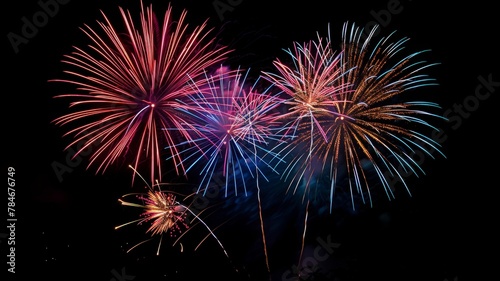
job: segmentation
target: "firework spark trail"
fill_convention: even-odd
[[[268,147],[273,144],[280,145],[282,138],[275,134],[280,128],[280,123],[276,121],[278,112],[276,110],[282,100],[274,93],[269,93],[271,86],[262,91],[257,90],[259,83],[259,78],[251,85],[247,85],[247,78],[250,71],[244,72],[240,69],[234,70],[221,66],[215,74],[206,76],[206,88],[193,83],[193,88],[198,94],[192,96],[191,103],[195,105],[186,107],[189,111],[184,108],[180,109],[192,117],[192,123],[185,130],[194,134],[189,141],[180,144],[184,149],[179,149],[180,153],[186,154],[183,159],[186,164],[186,174],[200,166],[199,172],[201,177],[198,189],[206,192],[215,172],[221,170],[225,181],[225,194],[227,198],[230,185],[234,185],[234,192],[237,197],[241,184],[246,197],[248,194],[247,186],[252,178],[255,183],[259,208],[259,214],[266,264],[269,271],[269,264],[262,212],[260,192],[260,178],[269,181],[264,168],[278,174],[277,170],[264,158],[268,156],[279,159],[279,155],[272,152]]]
[[[62,94],[55,97],[73,99],[70,105],[73,112],[56,118],[54,122],[59,125],[78,124],[75,128],[64,134],[76,137],[67,147],[83,142],[83,146],[75,153],[75,157],[87,148],[95,145],[97,149],[92,153],[88,166],[97,165],[97,172],[103,172],[121,158],[132,156],[135,168],[144,161],[149,161],[149,166],[151,182],[161,178],[161,153],[164,141],[172,148],[170,152],[178,174],[183,173],[184,166],[178,164],[182,162],[174,144],[180,140],[189,139],[190,135],[181,130],[175,132],[160,129],[184,127],[187,122],[178,109],[189,105],[178,101],[185,99],[189,92],[188,83],[198,83],[197,79],[203,76],[204,70],[224,60],[230,51],[227,47],[217,45],[214,38],[210,38],[212,30],[207,28],[207,20],[190,31],[186,22],[187,11],[183,10],[179,17],[175,19],[170,3],[164,15],[163,23],[159,23],[151,5],[145,8],[141,2],[140,24],[137,28],[129,11],[119,8],[125,28],[125,32],[117,29],[103,12],[104,22],[98,22],[102,34],[87,25],[82,30],[91,42],[86,50],[75,46],[73,53],[65,56],[63,63],[77,69],[64,71],[73,78],[67,79],[54,79],[49,81],[68,83],[76,87],[81,93]]]

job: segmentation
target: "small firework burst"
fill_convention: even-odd
[[[62,125],[73,124],[77,126],[64,135],[73,135],[74,139],[68,146],[81,145],[75,156],[90,148],[92,152],[88,166],[97,165],[97,172],[103,172],[116,161],[133,162],[136,169],[140,163],[147,162],[151,182],[161,177],[163,143],[167,143],[171,149],[170,154],[177,156],[172,158],[175,164],[181,163],[174,144],[191,136],[182,130],[173,131],[160,129],[178,127],[185,123],[184,117],[178,109],[188,105],[181,102],[189,93],[188,82],[196,81],[203,74],[204,70],[222,61],[230,51],[224,46],[219,46],[211,36],[211,29],[207,29],[207,21],[191,30],[186,22],[187,11],[183,10],[179,18],[174,17],[173,10],[169,3],[162,22],[157,17],[152,7],[141,7],[140,23],[137,27],[130,12],[119,7],[125,29],[119,31],[103,12],[104,22],[98,22],[101,33],[87,25],[82,30],[90,40],[90,44],[85,48],[75,47],[74,52],[65,56],[63,63],[69,67],[65,73],[71,78],[50,80],[76,86],[79,93],[62,94],[55,97],[73,99],[70,108],[75,111],[54,119],[55,124]],[[175,165],[178,174],[182,173],[183,165]]]
[[[147,186],[147,192],[143,193],[131,193],[123,195],[119,200],[122,205],[139,208],[143,209],[140,218],[115,227],[117,229],[134,223],[138,225],[149,224],[148,228],[145,232],[150,234],[152,238],[142,241],[131,248],[126,252],[129,252],[138,246],[148,241],[157,236],[161,237],[157,252],[158,256],[164,235],[167,235],[174,240],[172,245],[176,245],[179,241],[192,227],[197,222],[203,224],[222,249],[228,258],[228,255],[221,242],[212,230],[200,217],[200,213],[196,213],[191,209],[190,204],[184,204],[177,199],[178,195],[172,191],[167,191],[161,190],[160,186],[168,184],[158,182],[151,187],[144,179],[132,166],[130,166],[134,171],[144,182]],[[128,201],[124,199],[133,196],[136,202]],[[197,245],[199,246],[206,238]],[[187,195],[184,199],[189,198]]]
[[[187,212],[186,207],[178,202],[175,194],[162,191],[152,191],[148,191],[146,196],[138,194],[137,199],[143,202],[144,210],[142,214],[142,218],[139,222],[139,224],[151,222],[147,233],[151,233],[151,235],[161,235],[169,233],[171,237],[174,237],[181,233],[189,228],[189,224],[186,222]],[[119,201],[124,205],[135,206],[137,205],[121,200]]]

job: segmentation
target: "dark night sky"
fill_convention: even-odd
[[[69,139],[61,137],[65,131],[51,124],[51,120],[66,111],[65,103],[51,98],[62,90],[46,81],[59,76],[64,67],[60,62],[62,55],[71,51],[71,46],[85,44],[86,39],[78,28],[102,19],[100,9],[120,24],[118,5],[137,12],[141,1],[119,0],[97,1],[68,0],[28,42],[19,46],[19,52],[15,53],[6,35],[10,32],[20,34],[24,17],[30,18],[41,9],[36,1],[8,1],[4,3],[4,141],[4,168],[16,167],[16,281],[26,276],[52,280],[121,280],[114,275],[126,275],[126,280],[267,280],[259,238],[259,228],[254,195],[220,200],[221,205],[207,220],[215,224],[231,218],[216,232],[232,258],[230,263],[213,239],[209,239],[196,251],[192,250],[206,233],[200,228],[184,240],[185,252],[165,243],[160,256],[156,256],[157,239],[127,254],[123,250],[145,238],[144,232],[132,226],[117,230],[112,227],[130,220],[134,213],[118,204],[117,199],[131,190],[129,169],[115,166],[102,176],[85,169],[85,158],[59,181],[52,167],[53,162],[67,163],[65,147]],[[429,60],[441,63],[430,72],[441,85],[422,90],[441,105],[444,112],[451,110],[452,123],[442,125],[444,135],[443,150],[448,158],[426,159],[422,165],[427,175],[408,180],[413,197],[401,191],[392,202],[380,195],[373,208],[362,206],[355,212],[341,207],[332,214],[311,212],[306,250],[313,251],[320,245],[318,239],[336,243],[335,249],[308,280],[356,281],[361,280],[437,281],[452,280],[489,280],[484,276],[492,276],[497,254],[492,248],[498,244],[494,238],[498,199],[495,195],[498,162],[497,117],[495,108],[500,90],[499,54],[497,8],[485,1],[451,5],[437,5],[430,1],[407,1],[399,1],[399,12],[386,19],[383,31],[398,30],[399,35],[411,37],[408,48],[412,50],[432,49]],[[376,14],[395,1],[344,1],[340,3],[311,0],[294,4],[290,1],[219,1],[237,4],[220,19],[211,1],[190,1],[171,1],[175,13],[186,7],[189,19],[195,25],[209,18],[208,25],[220,31],[220,39],[236,49],[231,63],[258,70],[268,70],[274,57],[284,55],[282,48],[290,48],[292,42],[316,38],[316,32],[325,32],[329,22],[337,39],[345,20],[362,24],[377,20]],[[266,207],[272,280],[293,280],[284,273],[293,268],[299,250],[301,206],[297,200],[277,192],[265,191],[263,197],[271,199]],[[474,94],[481,83],[479,77],[493,81],[489,89],[490,95],[480,100]],[[162,15],[169,2],[152,0],[154,9]],[[7,240],[0,235],[2,260],[7,259]],[[461,116],[454,112],[457,105],[466,105],[465,113]]]

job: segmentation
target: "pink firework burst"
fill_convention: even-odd
[[[161,179],[161,157],[165,142],[169,148],[178,174],[182,174],[183,166],[175,145],[179,140],[189,139],[190,135],[183,130],[172,131],[161,128],[181,128],[187,123],[181,110],[190,105],[182,102],[190,93],[191,86],[187,87],[188,82],[195,83],[205,70],[223,60],[230,51],[227,47],[217,45],[211,34],[212,30],[207,28],[207,21],[191,30],[186,21],[187,11],[183,10],[179,17],[175,18],[170,4],[163,17],[162,23],[150,7],[141,6],[140,23],[137,27],[129,11],[119,8],[123,22],[123,29],[118,30],[103,12],[104,21],[98,23],[100,30],[96,30],[87,25],[82,30],[91,42],[86,48],[74,47],[74,51],[65,57],[63,63],[72,69],[64,72],[71,78],[50,80],[70,84],[77,87],[78,93],[61,94],[55,97],[73,99],[69,107],[74,111],[53,120],[58,125],[76,124],[66,135],[73,135],[74,139],[67,147],[83,143],[75,156],[86,150],[93,149],[88,166],[97,165],[97,172],[103,172],[119,159],[128,163],[132,162],[136,169],[142,162],[149,162],[150,180]]]

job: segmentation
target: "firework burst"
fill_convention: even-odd
[[[197,94],[191,96],[190,103],[194,104],[180,109],[185,113],[190,115],[193,123],[188,125],[184,130],[193,134],[189,141],[177,145],[188,148],[179,149],[180,153],[185,154],[183,161],[190,164],[185,164],[187,173],[192,170],[198,170],[201,178],[198,189],[206,191],[211,188],[210,184],[214,179],[214,175],[221,176],[225,179],[224,189],[226,198],[231,184],[237,197],[241,185],[246,197],[248,185],[256,186],[263,243],[267,268],[269,267],[260,193],[259,178],[269,181],[266,173],[270,172],[279,174],[266,157],[279,160],[279,155],[272,152],[270,147],[282,143],[276,133],[280,124],[277,120],[278,113],[277,109],[282,100],[275,94],[269,94],[271,86],[261,91],[257,90],[258,79],[252,84],[246,84],[249,71],[244,72],[240,69],[232,71],[227,67],[222,66],[212,75],[207,75],[203,88],[196,83],[192,84],[194,90]]]
[[[390,200],[394,194],[387,178],[396,178],[405,184],[404,178],[406,174],[420,174],[424,171],[412,157],[419,151],[433,158],[432,151],[440,153],[439,144],[428,135],[434,130],[439,130],[426,119],[443,119],[432,111],[440,108],[438,104],[420,99],[413,100],[407,97],[413,89],[435,85],[435,81],[423,72],[434,65],[417,59],[425,51],[404,55],[402,51],[408,39],[393,40],[394,33],[377,41],[373,39],[376,27],[366,37],[362,29],[346,23],[343,28],[341,49],[338,53],[334,50],[331,38],[318,36],[317,40],[302,44],[294,43],[294,49],[286,51],[290,57],[290,63],[274,60],[276,73],[264,72],[263,76],[281,89],[288,97],[286,104],[289,110],[282,117],[287,144],[278,153],[286,164],[283,175],[295,193],[299,187],[304,190],[303,198],[306,202],[300,259],[302,255],[310,205],[313,195],[328,195],[330,213],[336,188],[345,188],[349,190],[354,209],[354,196],[360,196],[363,203],[367,201],[372,205],[371,186],[381,185]],[[315,193],[310,193],[313,186]]]
[[[156,179],[161,179],[161,159],[164,143],[168,144],[178,174],[183,172],[182,162],[174,144],[180,140],[189,139],[190,135],[181,130],[174,132],[160,128],[179,128],[186,124],[185,118],[178,109],[189,105],[179,102],[187,97],[191,88],[187,86],[188,82],[197,83],[204,70],[223,60],[229,51],[226,47],[217,45],[215,38],[211,38],[212,29],[207,29],[207,21],[191,30],[186,22],[187,11],[183,10],[179,18],[175,18],[170,4],[163,17],[162,23],[150,7],[141,6],[140,25],[136,26],[130,12],[120,8],[124,30],[118,30],[103,12],[104,22],[98,22],[101,33],[87,25],[82,30],[91,42],[86,49],[75,47],[73,52],[65,57],[63,63],[76,69],[64,71],[72,78],[50,80],[70,84],[77,87],[79,92],[55,96],[73,99],[70,107],[75,111],[54,119],[56,125],[78,124],[64,135],[74,135],[74,139],[67,147],[83,143],[75,156],[87,149],[93,149],[88,166],[97,165],[97,172],[103,172],[119,159],[123,160],[132,157],[135,169],[141,162],[149,162],[151,183]]]
[[[207,87],[200,87],[198,82],[191,84],[196,94],[191,96],[190,105],[180,108],[182,112],[191,116],[191,122],[183,130],[192,134],[188,141],[176,145],[180,147],[188,147],[184,149],[178,149],[179,153],[185,155],[179,165],[185,165],[187,174],[192,170],[198,170],[201,178],[198,190],[207,190],[215,173],[221,171],[222,176],[225,180],[225,196],[227,196],[229,187],[234,187],[235,194],[238,195],[239,185],[247,195],[247,180],[251,178],[255,179],[259,176],[267,180],[266,173],[261,167],[270,168],[272,172],[278,173],[265,157],[271,155],[275,158],[279,156],[270,151],[271,143],[280,145],[279,139],[275,134],[279,124],[276,120],[278,113],[277,108],[282,100],[275,95],[268,94],[269,87],[261,92],[256,89],[257,81],[252,85],[246,85],[248,72],[244,73],[240,69],[232,71],[222,65],[213,75],[207,75],[203,84]]]
[[[435,65],[419,58],[425,51],[404,55],[403,51],[409,38],[393,40],[394,32],[375,41],[373,37],[377,28],[371,30],[367,37],[363,39],[363,31],[354,24],[350,26],[346,23],[343,28],[341,65],[343,74],[338,82],[347,86],[346,90],[341,92],[338,98],[349,102],[335,104],[335,111],[340,115],[325,120],[325,133],[331,138],[331,142],[314,142],[315,152],[323,165],[329,167],[330,189],[330,202],[337,184],[349,187],[352,199],[355,193],[361,196],[363,204],[367,199],[372,206],[371,186],[381,185],[390,200],[394,196],[393,189],[387,180],[390,176],[398,178],[410,192],[404,181],[404,174],[411,173],[418,175],[424,171],[413,158],[416,152],[420,151],[433,159],[432,150],[444,156],[439,149],[439,144],[430,137],[430,133],[437,128],[430,122],[444,118],[436,113],[440,108],[438,104],[409,96],[413,89],[437,85],[435,80],[423,72]]]
[[[275,59],[274,63],[277,73],[263,72],[264,79],[268,80],[287,97],[283,104],[287,106],[287,112],[278,117],[282,125],[282,134],[288,144],[282,148],[278,155],[289,156],[283,177],[295,185],[293,192],[295,193],[300,186],[309,186],[311,181],[317,173],[316,169],[317,155],[314,155],[316,142],[327,143],[331,141],[331,136],[327,135],[324,121],[334,118],[349,118],[337,111],[337,104],[349,102],[340,95],[346,91],[346,85],[340,82],[343,74],[341,67],[341,57],[339,53],[334,51],[327,39],[318,36],[316,41],[312,40],[301,44],[294,41],[293,48],[286,50],[290,60]]]
[[[320,180],[323,187],[325,176],[329,182],[330,212],[335,189],[340,182],[347,185],[354,199],[354,193],[360,194],[363,201],[367,195],[371,205],[369,170],[373,171],[389,197],[393,194],[386,177],[396,177],[404,183],[403,173],[411,172],[417,174],[424,172],[412,157],[418,149],[432,157],[431,151],[439,152],[439,144],[424,133],[437,129],[426,118],[443,118],[431,111],[439,108],[438,104],[419,100],[407,101],[406,93],[413,89],[437,84],[422,71],[434,65],[416,59],[423,51],[398,58],[408,38],[392,41],[394,33],[374,43],[373,37],[376,27],[366,38],[361,28],[345,23],[342,34],[342,49],[338,54],[334,51],[329,35],[326,39],[319,36],[317,41],[301,45],[296,42],[294,50],[288,50],[292,63],[286,64],[278,60],[274,62],[278,73],[264,73],[264,77],[274,83],[290,96],[288,100],[288,113],[281,117],[291,119],[286,127],[289,143],[280,153],[293,155],[286,167],[285,178],[295,184],[294,192],[300,187],[307,190]]]
[[[205,239],[211,235],[217,242],[227,257],[229,257],[223,245],[209,226],[200,217],[201,213],[195,213],[191,208],[190,204],[184,204],[176,198],[179,196],[175,192],[161,190],[161,185],[168,185],[157,181],[153,186],[149,185],[143,177],[134,170],[134,172],[145,182],[148,191],[144,193],[131,193],[123,195],[119,200],[122,205],[143,209],[140,218],[115,227],[117,229],[135,223],[139,225],[145,224],[149,224],[149,228],[145,231],[153,237],[143,241],[130,248],[127,252],[129,252],[140,245],[152,239],[156,236],[160,236],[160,243],[158,244],[157,255],[159,254],[164,235],[168,235],[170,238],[175,239],[172,245],[176,245],[183,236],[193,227],[195,222],[201,223],[209,231],[209,235],[198,244],[198,248]],[[125,199],[131,197],[135,197],[135,203]],[[190,196],[185,196],[184,200],[190,198]],[[131,165],[130,168],[134,169]]]
[[[381,185],[389,198],[394,197],[386,177],[396,177],[404,183],[403,173],[421,174],[423,170],[411,157],[419,150],[433,158],[431,150],[440,153],[439,144],[426,134],[436,129],[426,118],[443,118],[431,111],[439,108],[439,104],[420,100],[409,100],[405,94],[413,89],[437,84],[433,79],[421,72],[434,65],[417,59],[424,51],[401,56],[408,38],[393,41],[394,33],[375,42],[373,38],[376,27],[366,37],[362,29],[346,23],[343,28],[341,50],[337,55],[332,46],[330,35],[325,39],[319,36],[317,41],[302,45],[296,43],[293,51],[288,51],[293,63],[288,65],[276,60],[275,65],[279,73],[264,73],[264,77],[272,81],[290,96],[288,113],[282,117],[293,118],[286,127],[291,132],[290,144],[285,147],[294,158],[288,162],[284,175],[291,176],[291,182],[295,184],[294,193],[299,186],[309,191],[314,184],[321,186],[328,185],[331,212],[335,188],[343,184],[349,188],[354,209],[354,195],[359,194],[364,203],[368,196],[371,205],[371,187],[373,178]]]

